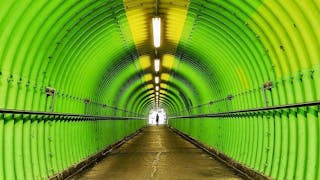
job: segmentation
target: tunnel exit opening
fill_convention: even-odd
[[[158,109],[152,109],[149,113],[148,124],[151,125],[155,125],[159,124],[160,125],[167,124],[166,115],[166,113],[164,109],[160,108]],[[158,116],[158,124],[157,121],[157,114]]]

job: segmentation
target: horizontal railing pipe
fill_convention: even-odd
[[[291,104],[275,106],[266,107],[260,108],[256,108],[241,110],[231,111],[219,113],[200,114],[185,116],[172,116],[167,118],[171,119],[175,119],[192,118],[204,118],[208,117],[215,118],[224,117],[228,117],[235,116],[247,113],[252,114],[250,113],[261,112],[276,110],[279,110],[295,108],[307,107],[314,106],[319,106],[320,104],[320,100],[318,101],[307,102],[301,103]]]
[[[67,118],[71,118],[75,120],[147,120],[147,118],[137,117],[126,117],[108,116],[89,115],[81,114],[62,113],[55,112],[51,112],[35,111],[20,110],[8,109],[0,109],[0,114],[7,115],[7,114],[18,115],[35,115],[46,116],[51,117],[49,116]]]

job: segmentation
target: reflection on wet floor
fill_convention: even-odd
[[[73,179],[92,179],[96,180],[107,179],[119,179],[124,180],[128,179],[132,180],[149,179],[157,179],[161,180],[174,179],[216,179],[227,180],[240,179],[233,170],[220,162],[214,159],[207,154],[173,132],[166,126],[150,126],[141,133],[118,149],[114,150],[110,155],[93,167],[92,167]]]

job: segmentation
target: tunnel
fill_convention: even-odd
[[[313,180],[320,179],[320,15],[320,2],[311,0],[296,1],[290,0],[72,0],[65,1],[57,0],[0,0],[0,179],[10,180],[86,178],[94,177],[85,173],[105,173],[96,179],[166,179],[231,179],[235,176],[245,179]],[[161,109],[166,113],[166,123],[162,125],[148,124],[149,112]],[[138,163],[141,156],[147,161]],[[220,165],[224,172],[219,174]]]

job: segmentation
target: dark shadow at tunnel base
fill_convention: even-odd
[[[113,152],[98,164],[90,169],[73,178],[76,179],[133,179],[131,180],[140,179],[223,179],[229,180],[234,179],[240,179],[233,170],[230,169],[225,165],[209,156],[209,155],[196,147],[173,132],[166,126],[150,126],[141,133],[118,149]]]

